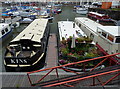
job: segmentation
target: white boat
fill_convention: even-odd
[[[8,35],[12,32],[12,30],[10,26],[9,25],[9,24],[4,23],[0,23],[0,42],[2,40],[3,42],[3,38],[4,40],[7,36]]]
[[[88,9],[83,7],[80,7],[76,9],[76,13],[83,15],[86,15],[88,13]]]
[[[39,14],[39,18],[44,18],[49,20],[50,22],[54,17],[51,16],[49,12],[48,14],[46,8],[45,10],[41,10],[41,12]]]
[[[69,38],[69,37],[74,35],[75,38],[82,36],[86,36],[82,30],[76,25],[77,24],[72,21],[59,21],[58,24],[59,34],[61,42],[63,37],[66,39]]]
[[[6,18],[4,18],[4,23],[7,23],[8,24],[13,28],[19,27],[20,25],[19,21],[21,20],[21,16],[16,16],[14,17],[13,15],[12,17]]]
[[[119,30],[120,26],[104,26],[88,18],[84,17],[77,17],[76,16],[75,21],[86,35],[93,39],[93,41],[100,47],[98,48],[103,48],[101,49],[105,51],[103,52],[107,54],[120,53],[119,47],[120,43],[120,35]]]
[[[33,20],[29,18],[22,18],[24,19],[19,22],[21,23],[31,23]]]
[[[88,12],[88,7],[87,7],[83,4],[83,0],[80,0],[80,7],[77,7],[76,9],[76,13],[83,15],[86,15]]]

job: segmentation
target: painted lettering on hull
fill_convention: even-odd
[[[26,59],[10,59],[10,62],[13,64],[22,64],[20,63],[24,64],[27,64],[28,63]]]

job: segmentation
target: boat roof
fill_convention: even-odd
[[[88,28],[94,32],[97,32],[97,27],[100,26],[104,26],[88,18],[84,17],[77,17],[74,19],[81,23],[85,25],[86,28]]]
[[[60,37],[60,40],[62,40],[62,37],[66,38],[70,38],[68,37],[73,36],[74,33],[74,37],[77,37],[75,38],[80,37],[76,34],[76,30],[77,31],[81,33],[81,35],[85,36],[84,32],[75,24],[75,28],[73,28],[73,26],[74,22],[72,21],[59,21],[58,24]]]
[[[43,38],[43,35],[47,25],[48,20],[46,19],[36,19],[28,26],[16,37],[14,38],[16,39],[14,39],[10,42],[19,41],[22,39],[22,40],[25,39],[26,39],[37,42],[41,42],[41,40],[39,39]]]
[[[105,14],[101,14],[96,12],[90,12],[88,13],[94,14],[98,16],[105,16]]]
[[[10,25],[6,23],[0,23],[0,31],[8,26]]]
[[[120,36],[120,26],[101,26],[97,27],[104,31],[114,36]]]

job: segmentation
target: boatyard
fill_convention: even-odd
[[[80,0],[73,1],[67,2],[69,1],[45,2],[31,1],[27,2],[19,0],[17,1],[11,0],[9,1],[3,1],[1,7],[2,12],[0,22],[1,31],[0,38],[0,58],[1,63],[0,65],[1,71],[0,75],[2,78],[2,88],[8,88],[12,87],[16,88],[29,87],[33,88],[46,87],[54,87],[58,88],[73,87],[79,87],[83,89],[100,89],[119,89],[120,87],[120,36],[119,31],[120,26],[119,24],[120,20],[118,15],[120,6],[120,1],[103,2],[101,1],[97,2],[88,0],[84,1]],[[115,10],[115,15],[108,15],[114,12],[112,8],[119,8]],[[118,16],[118,18],[115,17]]]

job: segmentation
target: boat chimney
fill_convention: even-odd
[[[73,28],[75,28],[75,23],[73,23]]]
[[[99,23],[99,20],[95,21],[98,23]]]
[[[69,21],[68,18],[67,21]]]

